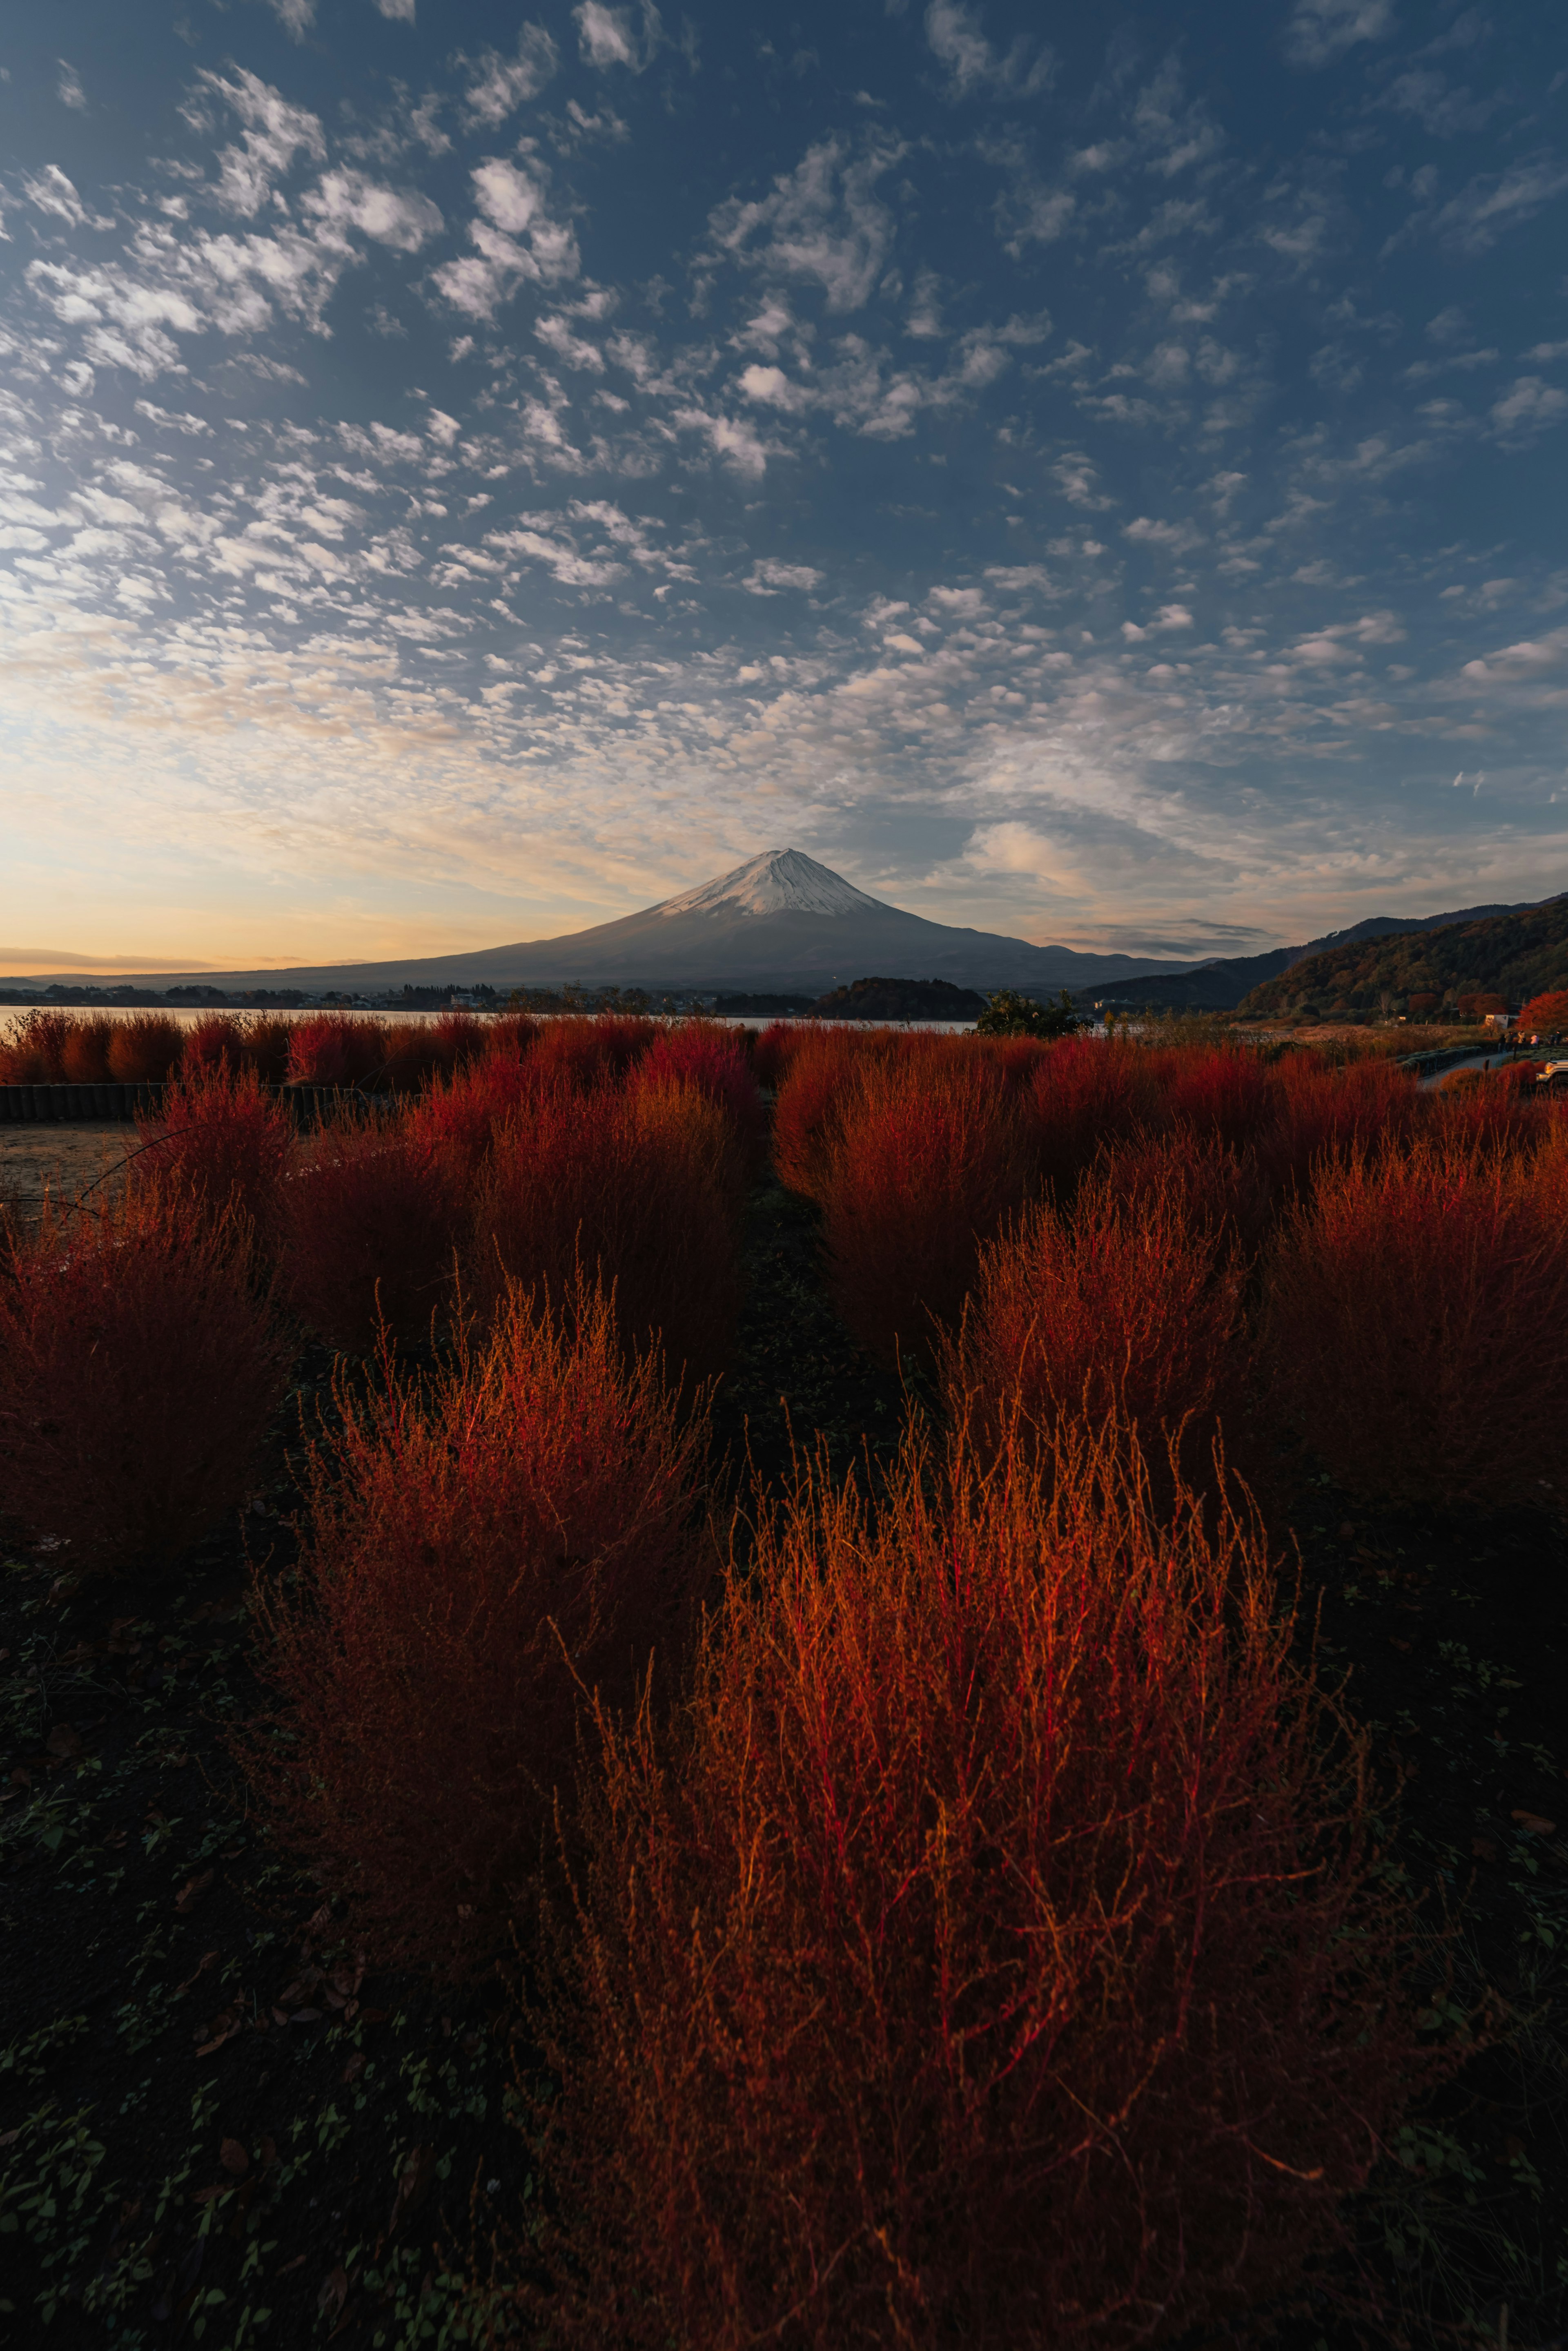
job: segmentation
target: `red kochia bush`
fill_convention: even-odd
[[[54,1010],[30,1009],[12,1024],[8,1034],[0,1042],[0,1082],[21,1084],[63,1082],[62,1059],[65,1044],[73,1024],[69,1015]]]
[[[544,1092],[566,1084],[584,1091],[618,1082],[647,1050],[659,1032],[651,1019],[631,1015],[602,1014],[595,1016],[565,1016],[542,1022],[525,1062],[532,1081]]]
[[[775,1090],[780,1086],[802,1038],[811,1033],[799,1023],[774,1019],[762,1029],[752,1047],[751,1060],[753,1071],[760,1085]]]
[[[282,1392],[285,1361],[246,1275],[246,1237],[228,1216],[193,1226],[181,1194],[143,1183],[109,1207],[61,1218],[51,1214],[16,1249],[9,1280],[0,1286],[0,1512],[36,1537],[55,1536],[70,1546],[65,1564],[111,1571],[166,1567],[244,1495],[269,1414]]]
[[[528,1090],[527,1063],[507,1052],[497,1052],[458,1071],[445,1082],[438,1075],[428,1091],[406,1113],[410,1132],[427,1142],[462,1197],[467,1197],[488,1156],[496,1131],[519,1110]]]
[[[888,1361],[900,1351],[927,1355],[936,1342],[936,1325],[957,1322],[975,1270],[978,1250],[1027,1196],[1028,1157],[1022,1121],[996,1069],[978,1055],[961,1050],[912,1053],[861,1066],[844,1104],[822,1188],[823,1230],[834,1301],[861,1344]]]
[[[242,1025],[241,1057],[243,1065],[254,1070],[262,1084],[279,1085],[286,1080],[292,1023],[280,1016],[259,1013],[249,1016]]]
[[[276,1238],[281,1189],[295,1151],[293,1128],[286,1113],[262,1088],[253,1070],[233,1071],[218,1062],[166,1085],[158,1113],[137,1120],[143,1148],[131,1162],[132,1182],[151,1181],[161,1192],[184,1200],[187,1215],[211,1222],[234,1211],[250,1223],[255,1242],[267,1253]]]
[[[1272,1072],[1255,1053],[1237,1046],[1178,1050],[1169,1057],[1172,1065],[1166,1085],[1167,1112],[1171,1118],[1238,1150],[1257,1139],[1272,1120],[1278,1091]]]
[[[732,1125],[748,1172],[753,1168],[762,1153],[765,1131],[765,1119],[757,1083],[735,1032],[716,1023],[689,1019],[659,1033],[629,1074],[635,1086],[687,1084],[718,1103]]]
[[[551,2343],[840,2351],[1136,2346],[1168,2341],[1283,2289],[1335,2227],[1335,2200],[1364,2184],[1413,2085],[1428,2078],[1396,1958],[1408,1918],[1370,1845],[1365,1747],[1296,1667],[1258,1529],[1189,1509],[1158,1531],[1108,1450],[1067,1452],[1044,1479],[1007,1458],[982,1478],[960,1442],[944,1469],[910,1448],[873,1512],[852,1489],[808,1489],[762,1527],[702,1639],[691,1698],[668,1727],[605,1725],[603,1782],[585,1794],[586,1861],[554,1939],[554,1982],[529,2021],[560,2095],[535,2116],[554,2190],[513,2291]]]
[[[1273,1068],[1276,1106],[1272,1123],[1258,1147],[1271,1182],[1285,1196],[1308,1189],[1315,1168],[1324,1159],[1402,1139],[1415,1132],[1424,1104],[1414,1076],[1381,1058],[1369,1057],[1334,1067],[1314,1052],[1286,1053]]]
[[[304,1321],[337,1346],[362,1353],[372,1348],[381,1322],[399,1338],[418,1338],[447,1302],[453,1282],[453,1255],[462,1232],[462,1193],[449,1164],[405,1119],[388,1125],[324,1129],[316,1138],[283,1196],[283,1284],[287,1301]]]
[[[1568,1442],[1568,1229],[1562,1218],[1551,1154],[1541,1164],[1492,1152],[1443,1152],[1424,1142],[1403,1155],[1367,1155],[1323,1172],[1312,1205],[1297,1209],[1282,1233],[1270,1268],[1265,1325],[1267,1361],[1275,1405],[1329,1470],[1353,1489],[1410,1502],[1500,1502],[1522,1492],[1538,1498],[1539,1460],[1563,1458]]]
[[[156,1082],[171,1077],[179,1067],[184,1046],[184,1030],[171,1016],[151,1011],[140,1011],[115,1023],[107,1053],[110,1075],[114,1081],[134,1083]]]
[[[486,1054],[504,1056],[520,1061],[530,1051],[544,1025],[535,1017],[520,1010],[509,1010],[490,1017],[484,1023],[483,1050]]]
[[[62,1078],[69,1083],[102,1083],[109,1079],[109,1048],[116,1023],[106,1017],[77,1019],[70,1023],[63,1037],[60,1059]]]
[[[182,1076],[189,1078],[213,1069],[237,1070],[244,1064],[245,1033],[237,1016],[215,1009],[204,1013],[186,1029],[180,1067]]]
[[[392,1050],[387,1023],[344,1012],[316,1012],[293,1024],[290,1032],[287,1071],[288,1081],[346,1088],[363,1086],[382,1076]]]
[[[430,1083],[437,1074],[448,1076],[477,1061],[485,1050],[487,1038],[486,1025],[470,1010],[455,1007],[429,1022],[394,1019],[387,1025],[386,1082],[400,1092],[414,1092]]]
[[[1029,1095],[1029,1120],[1033,1155],[1044,1183],[1060,1203],[1066,1205],[1102,1144],[1124,1140],[1140,1130],[1153,1132],[1164,1123],[1166,1113],[1149,1055],[1135,1044],[1078,1037],[1053,1044],[1034,1075]]]
[[[845,1030],[827,1027],[804,1029],[782,1067],[773,1120],[774,1161],[780,1180],[785,1186],[813,1198],[820,1198],[851,1072],[865,1054],[865,1041]]]
[[[649,1086],[618,1093],[604,1088],[586,1094],[561,1085],[530,1102],[497,1134],[476,1193],[467,1283],[482,1312],[504,1296],[509,1278],[559,1300],[571,1289],[576,1267],[614,1294],[616,1319],[629,1355],[661,1345],[670,1379],[701,1379],[722,1368],[729,1356],[739,1298],[733,1136],[721,1110],[687,1086]]]
[[[1246,1359],[1241,1274],[1227,1224],[1220,1186],[1206,1196],[1167,1155],[1129,1191],[1115,1161],[1085,1182],[1071,1217],[1048,1203],[1026,1210],[1016,1231],[984,1248],[961,1334],[942,1348],[943,1386],[955,1414],[970,1400],[979,1433],[992,1449],[1005,1442],[1016,1410],[1028,1443],[1077,1418],[1096,1426],[1110,1418],[1132,1422],[1158,1479],[1164,1478],[1172,1441],[1195,1484],[1210,1468],[1215,1438],[1241,1400]]]
[[[1493,1073],[1460,1070],[1424,1099],[1427,1133],[1447,1152],[1514,1155],[1529,1153],[1538,1143],[1545,1128],[1544,1107],[1532,1078],[1523,1080],[1516,1065]]]
[[[341,1431],[316,1450],[309,1478],[310,1530],[299,1589],[272,1582],[256,1585],[265,1672],[278,1693],[280,1744],[252,1738],[245,1757],[273,1802],[281,1836],[356,1906],[355,1929],[379,1955],[458,1977],[482,1968],[504,1938],[508,1904],[537,1872],[556,1790],[571,1798],[579,1698],[595,1688],[609,1706],[629,1700],[653,1651],[679,1644],[699,1553],[689,1528],[702,1427],[678,1422],[650,1363],[625,1369],[606,1301],[580,1292],[554,1318],[515,1290],[507,1294],[484,1346],[461,1338],[452,1364],[421,1385],[389,1375],[369,1403],[340,1388]]]

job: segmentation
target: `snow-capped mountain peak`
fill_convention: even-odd
[[[868,910],[884,911],[883,903],[869,897],[827,868],[796,850],[768,851],[727,873],[667,901],[655,910],[662,918],[722,912],[761,916],[791,912],[833,916],[862,915]]]

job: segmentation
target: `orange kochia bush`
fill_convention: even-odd
[[[910,1447],[873,1510],[851,1486],[810,1483],[756,1528],[702,1638],[690,1698],[669,1721],[602,1722],[603,1768],[584,1780],[583,1860],[547,1940],[555,1971],[528,2019],[559,2092],[533,2116],[554,2192],[507,2287],[556,2343],[789,2346],[1127,2346],[1168,2340],[1281,2290],[1334,2229],[1335,2200],[1364,2183],[1425,2064],[1400,1980],[1406,1908],[1372,1846],[1365,1746],[1292,1659],[1292,1632],[1256,1525],[1183,1503],[1161,1530],[1112,1443],[1064,1448],[1045,1473],[1008,1454],[983,1475],[960,1434],[945,1461]]]
[[[158,1110],[137,1119],[141,1147],[130,1163],[132,1186],[148,1182],[171,1197],[182,1199],[192,1222],[219,1219],[233,1210],[248,1221],[258,1253],[268,1256],[275,1244],[285,1184],[295,1155],[295,1133],[287,1116],[264,1087],[254,1069],[211,1060],[165,1084]]]
[[[946,1042],[860,1061],[844,1090],[819,1187],[831,1290],[845,1320],[864,1346],[886,1359],[930,1353],[941,1325],[956,1323],[974,1274],[979,1249],[1023,1202],[1029,1188],[1030,1160],[1023,1115],[1002,1071],[992,1059]]]
[[[739,1299],[738,1214],[744,1148],[722,1108],[688,1085],[650,1081],[619,1092],[606,1084],[579,1091],[558,1077],[499,1128],[476,1185],[466,1280],[477,1309],[486,1314],[514,1279],[558,1301],[569,1291],[577,1267],[614,1296],[614,1313],[628,1356],[659,1347],[670,1383],[701,1381],[723,1367],[731,1350]]]
[[[984,1248],[960,1336],[948,1338],[941,1351],[942,1379],[951,1409],[971,1408],[988,1447],[1003,1444],[1016,1419],[1029,1444],[1077,1416],[1096,1425],[1109,1417],[1131,1422],[1151,1463],[1163,1474],[1173,1443],[1194,1480],[1208,1474],[1215,1441],[1241,1404],[1248,1356],[1242,1309],[1243,1273],[1225,1210],[1231,1156],[1211,1146],[1189,1165],[1163,1143],[1112,1158],[1082,1186],[1071,1216],[1047,1202],[1027,1208],[1016,1229]]]
[[[1313,1200],[1288,1218],[1272,1254],[1264,1304],[1265,1360],[1274,1410],[1335,1476],[1355,1490],[1413,1501],[1496,1503],[1519,1495],[1539,1498],[1539,1462],[1563,1458],[1568,1440],[1568,1224],[1563,1217],[1562,1137],[1554,1121],[1540,1121],[1537,1155],[1473,1142],[1465,1149],[1423,1141],[1406,1151],[1363,1155],[1321,1171]]]
[[[354,1905],[355,1933],[385,1959],[412,1960],[455,1978],[483,1967],[504,1939],[508,1906],[537,1872],[556,1793],[572,1794],[579,1702],[597,1688],[605,1706],[629,1701],[654,1653],[679,1646],[700,1552],[691,1526],[702,1421],[679,1421],[650,1360],[626,1369],[605,1300],[580,1288],[553,1314],[514,1286],[483,1344],[460,1332],[452,1363],[424,1382],[400,1377],[394,1365],[368,1402],[339,1387],[340,1428],[314,1450],[308,1481],[310,1529],[298,1584],[257,1582],[264,1672],[278,1696],[272,1727],[240,1742],[271,1804],[280,1835]]]
[[[244,1495],[270,1414],[281,1395],[287,1364],[251,1278],[250,1228],[228,1207],[194,1220],[184,1192],[144,1182],[108,1207],[47,1214],[29,1237],[15,1239],[0,1296],[0,1514],[36,1537],[53,1536],[67,1546],[60,1563],[111,1571],[164,1569]]]
[[[383,1323],[398,1339],[418,1339],[444,1312],[452,1291],[466,1201],[455,1172],[424,1131],[405,1116],[381,1124],[327,1126],[312,1139],[282,1197],[283,1282],[289,1303],[304,1321],[335,1345],[363,1353],[373,1346]]]

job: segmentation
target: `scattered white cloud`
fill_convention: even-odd
[[[789,413],[799,413],[813,404],[815,395],[808,387],[792,381],[779,367],[752,364],[743,371],[739,380],[740,390],[748,400]]]
[[[1097,468],[1087,455],[1080,452],[1068,452],[1056,460],[1050,468],[1060,493],[1070,505],[1087,511],[1105,510],[1116,502],[1100,489]]]
[[[1501,173],[1478,175],[1437,212],[1433,225],[1437,235],[1467,255],[1478,255],[1490,249],[1502,234],[1531,220],[1568,187],[1568,167],[1545,155],[1517,163]]]
[[[340,169],[329,172],[302,198],[302,209],[335,231],[356,227],[375,241],[403,253],[415,254],[445,225],[439,207],[430,199],[412,188],[397,190],[375,183],[355,170]]]
[[[1393,0],[1298,0],[1284,31],[1285,54],[1293,64],[1313,69],[1328,65],[1359,44],[1385,40],[1396,30],[1397,18]]]
[[[37,174],[22,176],[23,195],[40,212],[51,215],[74,227],[88,225],[103,230],[114,226],[112,216],[93,214],[84,207],[74,183],[58,166],[49,162]]]
[[[218,179],[213,193],[221,208],[252,220],[268,204],[279,182],[287,175],[301,152],[317,164],[326,162],[327,145],[321,124],[316,114],[286,99],[278,90],[244,68],[226,76],[202,68],[182,110],[192,128],[204,132],[225,110],[238,117],[243,129],[240,142],[224,147],[217,157]]]
[[[759,559],[753,565],[742,585],[749,593],[759,596],[771,596],[782,590],[794,590],[808,594],[820,585],[825,574],[811,566],[790,564],[775,559]]]
[[[960,0],[929,0],[924,21],[928,46],[947,74],[950,95],[963,99],[979,92],[1003,92],[1023,97],[1032,96],[1050,87],[1055,60],[1050,48],[1020,34],[1004,52],[994,49],[983,32],[979,13]]]
[[[750,421],[730,417],[693,404],[675,409],[671,421],[678,429],[697,434],[706,440],[713,455],[743,477],[759,481],[765,472],[769,454],[783,454],[775,445],[764,442]]]
[[[731,198],[710,216],[710,232],[721,252],[733,260],[779,277],[804,277],[820,284],[831,311],[858,309],[867,301],[886,262],[895,235],[893,214],[877,193],[877,184],[900,159],[902,148],[874,132],[856,148],[836,135],[813,145],[792,173],[778,175],[768,196],[751,201]]]
[[[982,140],[979,152],[1002,174],[1003,184],[995,200],[994,215],[1002,248],[1015,260],[1023,260],[1030,246],[1054,244],[1068,233],[1078,211],[1078,200],[1074,191],[1043,179],[1025,143],[1016,135]]]
[[[72,110],[82,111],[87,110],[88,99],[80,77],[75,67],[62,57],[57,60],[57,96],[61,103]]]
[[[643,0],[639,18],[629,6],[607,6],[603,0],[583,0],[571,13],[578,29],[580,50],[585,60],[602,71],[618,64],[637,74],[644,72],[665,38],[659,12],[650,0]]]
[[[1204,534],[1188,519],[1144,517],[1136,517],[1123,528],[1123,536],[1136,543],[1157,548],[1169,555],[1182,555],[1203,543]]]
[[[1492,432],[1505,448],[1522,449],[1532,445],[1543,432],[1561,423],[1568,412],[1568,394],[1536,376],[1522,376],[1490,406],[1490,418]]]
[[[1457,267],[1508,232],[1537,267],[1568,177],[1551,152],[1501,144],[1501,72],[1464,14],[1426,52],[1379,57],[1396,7],[1320,1],[1279,11],[1284,64],[1332,68],[1287,137],[1220,99],[1203,29],[1145,52],[1119,43],[1064,146],[1033,104],[1052,68],[1033,30],[1016,42],[992,0],[922,0],[888,37],[915,42],[921,72],[891,97],[870,82],[848,121],[776,145],[798,91],[830,87],[833,27],[797,57],[774,26],[760,71],[781,110],[757,112],[638,0],[583,0],[549,32],[535,23],[407,88],[371,83],[320,42],[273,87],[244,57],[290,57],[259,8],[231,12],[235,63],[182,67],[182,115],[140,171],[117,154],[112,181],[46,95],[63,163],[35,144],[0,187],[0,629],[8,704],[84,776],[110,776],[130,735],[148,788],[99,831],[139,831],[161,863],[199,841],[292,883],[302,862],[534,891],[542,864],[589,894],[574,916],[493,910],[482,936],[521,935],[617,911],[741,855],[765,805],[769,831],[826,820],[903,841],[961,822],[947,862],[867,873],[867,885],[992,927],[1118,922],[1132,903],[1170,911],[1327,893],[1289,936],[1449,887],[1417,805],[1428,761],[1487,776],[1497,835],[1561,862],[1563,813],[1527,815],[1568,704],[1568,572],[1530,532],[1470,543],[1466,467],[1518,465],[1568,414],[1554,314],[1498,354],[1490,295]],[[1397,270],[1369,298],[1366,211],[1321,108],[1389,148],[1389,210],[1456,261],[1440,310]],[[676,117],[704,235],[628,240],[669,120]],[[92,832],[88,798],[53,771],[7,804],[8,862],[18,820]],[[373,0],[381,17],[411,25],[415,0]],[[1285,277],[1300,335],[1275,333]]]
[[[432,283],[452,306],[476,319],[489,319],[526,280],[552,286],[575,278],[581,262],[574,231],[548,213],[545,184],[535,170],[521,169],[504,158],[488,158],[473,169],[470,177],[478,211],[467,232],[473,252],[443,264],[432,271]]]
[[[316,17],[316,0],[265,0],[267,4],[292,39],[302,42],[307,32],[313,28]]]
[[[549,32],[540,25],[525,22],[520,28],[514,55],[510,59],[490,47],[474,58],[458,57],[469,78],[463,99],[471,121],[493,130],[504,121],[520,106],[536,97],[556,73],[559,56]]]

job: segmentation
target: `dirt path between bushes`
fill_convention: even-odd
[[[139,1143],[135,1125],[122,1122],[34,1123],[0,1128],[0,1202],[10,1204],[26,1221],[38,1215],[46,1192],[57,1200],[68,1202],[96,1184],[98,1199],[113,1194],[121,1180],[118,1170]]]

